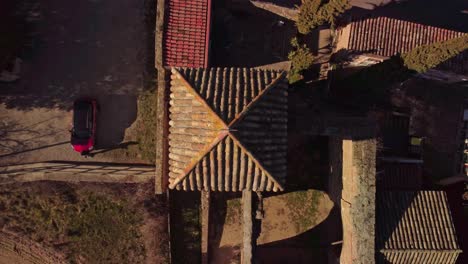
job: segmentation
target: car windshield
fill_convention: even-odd
[[[92,107],[89,103],[85,102],[78,102],[76,103],[75,104],[74,111],[73,124],[74,128],[73,129],[73,136],[74,136],[81,139],[86,139],[90,137],[92,128]]]

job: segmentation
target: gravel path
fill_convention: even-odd
[[[117,155],[110,150],[120,148],[137,116],[137,95],[151,79],[151,72],[154,59],[154,40],[151,23],[152,18],[154,24],[154,3],[149,0],[140,1],[118,0],[113,1],[93,0],[73,2],[57,0],[43,2],[28,0],[20,13],[25,13],[28,21],[29,37],[21,55],[23,61],[20,81],[12,84],[0,83],[0,165],[51,160],[85,161],[78,153],[74,153],[69,144],[69,131],[71,124],[71,107],[75,99],[84,96],[89,96],[97,99],[101,109],[98,118],[97,146],[101,150],[94,156],[93,161],[118,162],[142,162],[137,159],[131,159]]]

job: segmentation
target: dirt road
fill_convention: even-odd
[[[50,160],[83,160],[68,144],[71,119],[71,107],[75,99],[84,96],[93,97],[97,99],[101,109],[98,118],[97,146],[99,150],[92,161],[121,162],[139,162],[112,153],[114,149],[123,148],[128,145],[121,145],[137,114],[137,94],[151,81],[154,58],[154,1],[149,0],[139,1],[119,0],[111,1],[95,0],[68,2],[58,0],[46,1],[28,0],[17,11],[27,19],[28,39],[19,55],[22,59],[21,80],[12,84],[0,83],[0,164],[19,163]]]

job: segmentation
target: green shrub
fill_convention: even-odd
[[[436,43],[428,45],[424,45],[416,48],[407,53],[402,55],[404,62],[405,66],[409,69],[419,72],[424,72],[455,56],[464,50],[468,49],[468,35],[450,40]]]
[[[364,104],[369,103],[375,105],[382,105],[386,103],[389,96],[390,88],[395,84],[403,82],[413,76],[418,72],[424,72],[434,67],[447,60],[468,48],[468,36],[464,36],[459,38],[418,47],[407,53],[394,56],[380,63],[365,68],[354,74],[336,82],[333,86],[342,91],[346,90],[351,91],[353,95],[357,98],[356,104]]]
[[[303,79],[302,72],[310,68],[313,62],[314,58],[313,54],[311,52],[305,44],[299,44],[298,38],[292,38],[291,43],[293,50],[288,54],[288,58],[291,62],[291,69],[288,76],[289,81],[291,84]]]
[[[301,5],[299,9],[299,15],[298,20],[296,23],[298,30],[301,34],[306,34],[318,26],[322,25],[326,23],[333,25],[335,24],[335,19],[346,10],[349,6],[348,0],[303,0]]]

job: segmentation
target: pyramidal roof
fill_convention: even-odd
[[[185,190],[240,191],[244,190],[263,191],[281,191],[286,177],[287,135],[287,83],[284,72],[241,68],[213,68],[207,69],[173,68],[171,77],[169,147],[169,185],[170,189]]]

